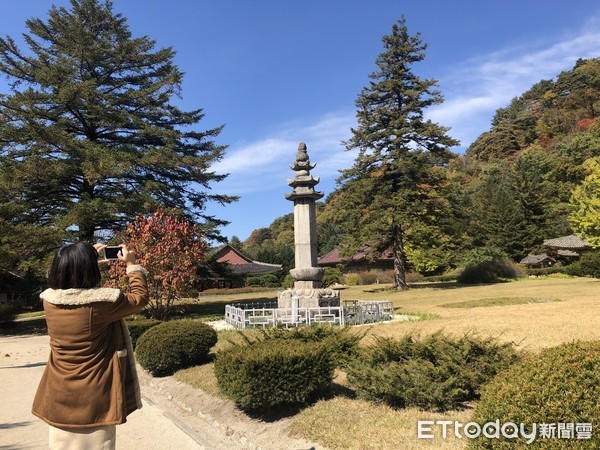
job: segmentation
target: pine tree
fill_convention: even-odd
[[[202,109],[183,111],[172,102],[180,93],[183,74],[174,63],[175,52],[171,47],[155,50],[155,42],[146,36],[132,37],[125,18],[114,12],[110,0],[71,0],[71,9],[52,7],[46,20],[35,18],[25,22],[29,33],[24,35],[28,51],[21,51],[11,37],[0,38],[0,71],[9,79],[10,91],[0,96],[0,196],[3,200],[0,215],[11,214],[11,220],[33,227],[53,227],[65,235],[72,231],[76,238],[91,241],[98,235],[122,228],[137,214],[150,212],[161,206],[184,210],[195,220],[203,220],[212,226],[223,222],[204,213],[206,201],[231,202],[233,197],[209,193],[210,185],[225,178],[210,170],[210,166],[222,157],[225,148],[213,142],[222,127],[199,132],[197,126],[204,116]]]
[[[358,127],[352,130],[353,137],[345,143],[347,149],[360,149],[353,167],[341,173],[340,182],[359,180],[360,190],[355,190],[355,208],[360,209],[361,225],[352,231],[355,242],[369,240],[381,249],[391,245],[394,257],[394,284],[397,289],[406,289],[405,275],[408,262],[408,249],[415,251],[421,244],[423,230],[434,231],[436,236],[442,234],[438,220],[447,206],[441,192],[446,184],[444,167],[452,155],[448,148],[459,143],[446,134],[448,129],[424,118],[423,109],[443,101],[435,80],[420,78],[412,72],[412,65],[424,60],[427,45],[421,41],[420,33],[410,36],[403,17],[392,28],[392,34],[383,37],[384,50],[376,60],[377,70],[369,76],[373,80],[359,95],[356,102]],[[427,245],[435,247],[443,243],[429,241]]]

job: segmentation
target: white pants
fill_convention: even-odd
[[[90,428],[75,428],[65,429],[49,426],[49,450],[115,450],[116,434],[116,425],[111,426],[105,426]]]

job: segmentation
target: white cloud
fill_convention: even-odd
[[[540,80],[553,78],[561,71],[571,69],[578,58],[590,58],[599,56],[600,42],[600,27],[596,26],[600,22],[599,18],[592,18],[578,35],[559,38],[552,42],[526,44],[522,46],[509,48],[459,64],[460,69],[448,73],[440,78],[440,85],[446,101],[442,104],[431,109],[426,116],[442,125],[452,127],[451,135],[461,140],[462,147],[466,147],[482,132],[488,130],[495,110],[508,105],[511,99],[520,95]]]
[[[440,87],[447,101],[425,112],[429,118],[442,125],[451,127],[450,135],[461,141],[462,148],[466,148],[478,135],[490,128],[491,119],[497,109],[508,105],[511,99],[521,94],[538,81],[554,77],[561,71],[570,69],[578,58],[598,57],[600,40],[600,18],[592,18],[579,34],[556,39],[552,42],[532,43],[500,50],[496,52],[456,64],[459,69],[453,70],[440,77]],[[217,172],[231,174],[219,187],[228,193],[242,195],[252,192],[269,190],[288,191],[286,181],[293,176],[288,166],[293,162],[299,141],[307,143],[310,160],[318,164],[312,174],[330,182],[339,176],[339,170],[350,167],[357,152],[348,152],[340,143],[351,136],[350,128],[356,125],[354,111],[326,114],[311,124],[298,122],[284,125],[270,135],[258,141],[233,145],[228,150],[226,157],[214,167]]]
[[[280,189],[284,192],[287,187],[286,180],[293,177],[293,173],[288,167],[293,163],[299,142],[306,142],[310,159],[318,164],[313,174],[322,178],[336,178],[339,170],[350,166],[354,158],[354,154],[346,151],[340,142],[349,137],[351,128],[354,124],[354,115],[349,113],[329,113],[313,123],[286,125],[269,137],[255,142],[232,145],[223,160],[213,166],[216,173],[230,173],[224,182],[220,183],[220,189],[232,194],[239,194],[270,189]]]

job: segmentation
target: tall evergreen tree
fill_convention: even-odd
[[[352,130],[353,137],[345,143],[347,149],[360,149],[353,167],[341,173],[340,182],[361,179],[361,192],[356,197],[355,208],[360,208],[361,226],[352,232],[355,241],[376,243],[380,249],[391,245],[394,257],[394,283],[396,288],[405,290],[409,248],[414,253],[422,244],[423,231],[437,235],[443,234],[439,221],[447,205],[441,193],[446,183],[444,167],[452,155],[448,148],[459,143],[447,135],[448,129],[424,118],[424,111],[427,107],[441,103],[443,99],[433,79],[422,79],[413,73],[412,66],[425,58],[426,44],[422,42],[420,34],[410,35],[402,17],[392,28],[392,33],[382,38],[384,50],[376,60],[377,70],[369,76],[373,80],[359,95],[356,102],[358,127]],[[427,242],[431,246],[440,246],[443,242]]]
[[[208,192],[211,184],[224,178],[209,169],[221,157],[225,148],[213,142],[223,127],[200,131],[197,126],[204,116],[202,109],[184,111],[173,103],[174,97],[179,96],[183,74],[174,63],[175,52],[171,47],[155,50],[155,42],[146,36],[132,37],[125,18],[114,12],[111,0],[72,0],[70,9],[51,7],[47,20],[36,18],[25,22],[29,33],[23,35],[29,51],[22,51],[11,37],[0,38],[0,70],[9,80],[10,92],[0,95],[0,197],[2,201],[0,215],[10,215],[10,220],[32,227],[43,226],[74,231],[75,237],[90,241],[98,234],[121,228],[137,214],[150,212],[161,206],[184,210],[193,218],[213,226],[222,222],[205,214],[206,201],[229,202],[235,198]]]

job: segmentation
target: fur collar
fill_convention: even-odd
[[[40,294],[40,298],[50,303],[57,305],[87,305],[96,302],[116,302],[121,294],[120,289],[108,288],[74,289],[52,289],[48,288]]]

